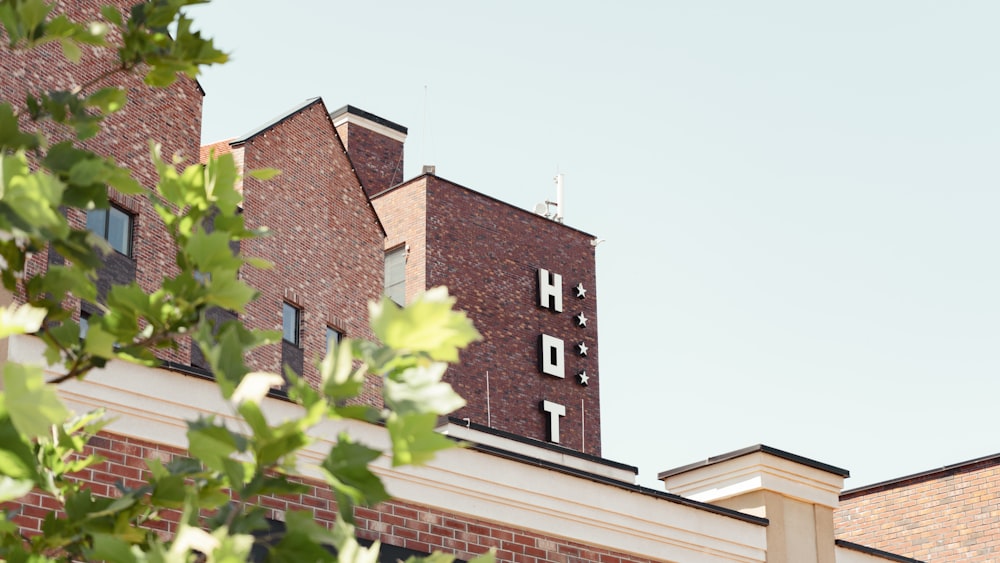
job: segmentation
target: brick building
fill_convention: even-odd
[[[466,559],[493,547],[500,561],[859,563],[893,561],[943,561],[940,542],[993,541],[1000,514],[986,492],[974,497],[981,508],[962,534],[955,520],[922,527],[912,523],[929,517],[922,507],[895,510],[917,495],[959,486],[964,490],[996,481],[991,460],[948,475],[922,476],[842,494],[845,470],[765,446],[756,446],[662,473],[664,492],[637,486],[635,467],[602,458],[594,237],[578,229],[513,206],[437,175],[432,169],[408,181],[402,176],[406,127],[352,106],[330,112],[320,98],[312,98],[245,134],[203,149],[230,152],[245,168],[281,168],[282,175],[264,184],[248,177],[243,184],[245,222],[251,227],[267,225],[274,235],[243,244],[242,252],[275,262],[275,269],[247,272],[246,280],[263,294],[240,319],[252,328],[282,329],[285,339],[249,358],[257,370],[277,371],[285,364],[315,381],[314,360],[324,354],[330,337],[372,337],[366,322],[366,303],[385,292],[402,304],[427,287],[446,285],[485,337],[466,351],[446,377],[469,403],[439,430],[474,446],[446,452],[423,468],[395,468],[384,458],[374,464],[396,500],[357,511],[359,535],[398,549],[397,554],[441,550]],[[80,476],[99,495],[113,495],[115,482],[137,487],[147,458],[168,459],[184,452],[186,420],[205,412],[227,420],[232,414],[215,391],[197,351],[182,343],[157,369],[115,362],[85,379],[60,386],[62,397],[76,410],[104,407],[117,418],[89,447],[108,461]],[[197,83],[183,79],[167,90],[150,90],[134,79],[129,85],[129,105],[90,146],[134,167],[142,184],[153,185],[146,139],[162,141],[165,153],[198,159],[202,92]],[[172,263],[157,216],[141,201],[110,194],[124,241],[102,272],[102,284],[134,279],[151,288]],[[81,65],[67,65],[51,48],[29,56],[0,52],[0,95],[16,101],[27,91],[78,84],[108,68],[109,62],[88,55]],[[332,523],[337,507],[312,465],[342,429],[375,447],[386,447],[382,428],[347,420],[317,429],[317,442],[302,457],[303,479],[313,487],[310,494],[264,501],[276,522],[289,510],[311,510],[318,521]],[[25,499],[18,523],[30,534],[55,505],[34,492]],[[3,340],[3,357],[25,362],[41,358],[41,344],[30,336]],[[941,550],[913,550],[883,531],[891,521],[903,537],[917,535]],[[265,399],[265,407],[276,416],[293,415],[298,408],[277,396]],[[100,1],[73,2],[77,15],[96,15]],[[59,257],[36,258],[35,272]],[[71,218],[80,226],[91,225],[83,215]]]
[[[983,563],[1000,560],[1000,454],[996,454],[842,492],[835,520],[838,537],[934,563],[968,562]]]
[[[448,379],[462,396],[476,398],[454,416],[523,436],[546,440],[594,455],[600,455],[600,423],[595,266],[593,236],[504,203],[434,175],[425,174],[375,195],[372,201],[388,228],[387,250],[406,253],[406,295],[410,297],[430,287],[445,285],[457,299],[457,307],[467,312],[485,338],[465,351],[458,365],[449,370]],[[557,298],[541,304],[539,286],[556,287]],[[555,413],[546,412],[544,404],[554,405]],[[554,353],[557,359],[541,358]]]

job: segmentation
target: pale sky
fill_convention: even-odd
[[[603,457],[640,467],[639,483],[662,490],[656,473],[760,442],[852,471],[850,488],[1000,452],[1000,220],[1000,75],[1000,2],[846,1],[823,4],[797,1],[499,2],[452,1],[286,2],[222,0],[193,11],[197,26],[232,54],[232,62],[200,77],[206,91],[203,142],[241,135],[310,97],[322,96],[330,111],[348,103],[408,127],[406,177],[433,163],[439,176],[526,209],[554,196],[553,176],[561,171],[566,177],[566,223],[606,240],[597,250]]]

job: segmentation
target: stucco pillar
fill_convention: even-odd
[[[711,458],[703,462],[661,472],[659,476],[668,492],[698,501],[710,503],[768,519],[767,535],[767,562],[772,563],[835,563],[835,545],[833,515],[848,471],[763,445],[759,445]]]

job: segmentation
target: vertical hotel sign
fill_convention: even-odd
[[[559,336],[543,333],[539,336],[538,357],[539,370],[542,374],[559,379],[566,379],[566,341]],[[538,302],[539,306],[558,314],[564,313],[562,275],[543,269],[538,269]],[[566,406],[544,398],[540,403],[540,410],[547,415],[549,441],[560,444],[560,420],[566,416]],[[587,356],[588,350],[585,341],[571,346],[571,351],[581,356]],[[575,318],[577,327],[586,328],[587,318],[582,310]],[[589,378],[585,370],[576,374],[579,384],[587,387]],[[586,289],[581,283],[574,288],[578,299],[585,299]]]

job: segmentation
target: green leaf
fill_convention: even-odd
[[[80,267],[56,265],[50,264],[44,275],[33,278],[28,283],[39,280],[40,287],[35,294],[48,293],[61,301],[70,293],[83,300],[95,302],[97,294],[95,284]]]
[[[273,388],[280,387],[285,383],[284,378],[277,374],[264,372],[252,372],[245,375],[230,398],[231,403],[238,405],[245,401],[250,401],[254,403],[259,403],[267,394]]]
[[[147,192],[138,181],[133,178],[131,172],[127,169],[114,166],[108,172],[105,180],[107,184],[123,194],[130,195],[144,194]]]
[[[54,386],[45,384],[41,367],[8,362],[4,366],[3,374],[6,409],[13,423],[20,433],[33,438],[48,437],[52,424],[61,424],[70,416],[70,412],[59,399]]]
[[[393,466],[410,465],[419,465],[431,460],[438,451],[457,447],[457,443],[435,431],[437,416],[431,413],[399,415],[391,413],[386,423],[392,445],[393,458],[392,462]]]
[[[223,467],[223,472],[229,480],[232,487],[238,490],[246,483],[248,475],[253,473],[253,468],[252,464],[226,457],[221,460]]]
[[[323,359],[319,366],[321,381],[321,388],[324,394],[334,401],[338,401],[358,396],[361,392],[365,383],[368,366],[364,364],[356,367],[354,363],[353,346],[353,340],[345,339],[334,346]]]
[[[301,483],[291,481],[285,474],[276,474],[273,478],[262,473],[258,472],[244,490],[241,494],[245,496],[270,495],[271,496],[285,496],[299,494],[308,494],[310,487]]]
[[[297,429],[293,424],[276,428],[269,439],[260,441],[256,446],[258,463],[264,466],[275,464],[283,460],[287,462],[298,451],[312,442],[302,429]]]
[[[101,327],[99,323],[92,323],[87,331],[84,342],[84,352],[103,358],[112,358],[115,354],[114,346],[116,342],[115,336],[107,332]]]
[[[337,416],[347,419],[351,419],[373,423],[381,423],[381,418],[379,410],[367,405],[348,405],[344,406],[339,406],[335,407],[334,411]]]
[[[205,272],[226,271],[230,270],[234,272],[241,266],[242,260],[233,254],[229,236],[223,232],[216,232],[208,233],[199,230],[191,233],[190,238],[184,246],[185,253],[190,256],[198,270]]]
[[[23,0],[17,7],[17,12],[21,19],[24,29],[29,32],[29,37],[33,37],[40,34],[33,32],[37,27],[43,24],[44,20],[52,9],[52,7],[42,0]]]
[[[19,480],[23,479],[38,482],[40,479],[36,467],[37,462],[31,445],[26,437],[20,433],[6,413],[2,413],[0,417],[0,474]],[[0,406],[4,402],[0,401]]]
[[[70,167],[68,180],[70,184],[78,186],[87,186],[99,182],[103,178],[106,164],[102,159],[96,158],[84,158],[79,160]]]
[[[284,536],[270,551],[269,562],[292,563],[306,561],[325,562],[350,561],[354,562],[360,560],[348,558],[348,554],[338,548],[338,556],[331,555],[322,545],[334,545],[336,538],[332,532],[316,523],[311,514],[300,511],[288,511],[286,515],[286,528]]]
[[[448,364],[437,362],[426,366],[413,367],[391,376],[385,380],[384,395],[387,406],[400,415],[411,413],[432,413],[436,415],[446,415],[464,406],[465,402],[452,388],[449,384],[441,381]]]
[[[221,308],[243,313],[247,304],[258,296],[259,292],[234,276],[212,278],[210,285],[210,293],[205,297],[208,303]]]
[[[112,561],[119,563],[137,563],[140,561],[134,551],[138,547],[133,547],[127,542],[111,534],[105,533],[93,533],[91,537],[92,547],[86,550],[88,560],[99,561],[97,560]]]
[[[20,130],[17,119],[14,114],[12,107],[7,103],[0,103],[0,148],[5,148],[11,151],[15,151],[25,149],[33,149],[39,147],[39,140],[37,136],[32,134],[24,133]],[[0,166],[4,166],[1,162]]]
[[[454,362],[458,360],[458,349],[482,338],[463,312],[456,312],[451,309],[456,300],[449,296],[445,287],[439,287],[426,291],[405,308],[401,309],[385,296],[381,303],[370,303],[371,328],[379,339],[387,346],[404,351],[427,353],[433,360]]]
[[[335,540],[333,544],[336,547],[339,561],[355,563],[375,563],[379,560],[380,542],[376,541],[370,548],[363,548],[356,540],[354,526],[347,522],[338,514],[338,518],[334,525],[333,532]]]
[[[281,170],[273,168],[258,168],[260,169],[255,169],[248,172],[248,175],[256,179],[264,181],[269,180],[281,174]]]
[[[223,426],[216,425],[212,419],[202,418],[188,423],[189,427],[187,434],[189,442],[189,450],[192,456],[201,460],[205,465],[214,470],[222,472],[226,470],[225,459],[235,453],[246,449],[245,438],[234,433]]]
[[[229,398],[245,374],[249,371],[244,362],[244,352],[253,346],[255,335],[249,332],[237,321],[228,321],[219,328],[217,335],[213,335],[211,327],[206,323],[200,323],[198,332],[194,336],[197,343],[209,364],[219,386],[224,398]]]
[[[0,338],[5,338],[14,334],[30,334],[38,331],[45,318],[47,312],[45,309],[37,308],[27,304],[19,305],[12,303],[8,307],[0,308]]]
[[[439,552],[436,552],[424,557],[420,557],[412,556],[407,559],[405,563],[452,563],[456,557],[452,555]]]
[[[215,530],[214,535],[220,539],[220,543],[216,549],[212,552],[210,560],[216,563],[241,563],[248,561],[255,539],[253,535],[247,534],[231,534],[224,529]]]
[[[171,508],[183,508],[187,493],[187,487],[185,481],[186,475],[168,475],[152,483],[154,488],[150,500],[155,506]]]
[[[352,507],[358,505],[372,505],[389,498],[382,482],[367,465],[382,455],[379,451],[352,441],[347,434],[342,433],[321,464],[324,474],[336,497],[340,513],[348,522],[353,522],[353,514]]]
[[[86,100],[86,106],[95,107],[105,114],[109,114],[118,111],[126,104],[127,98],[126,91],[122,88],[113,87],[109,88],[103,88],[88,96]]]
[[[216,204],[223,216],[230,216],[234,214],[242,200],[242,196],[236,189],[236,183],[239,173],[232,154],[227,153],[216,158],[210,158],[204,170],[204,187],[207,200]]]
[[[467,562],[469,563],[494,563],[496,559],[496,548],[492,548],[487,552],[475,557]]]
[[[121,14],[118,8],[113,5],[103,5],[100,10],[103,17],[111,23],[117,26],[121,26],[123,22]]]
[[[34,486],[34,482],[29,479],[16,479],[9,476],[0,474],[0,502],[5,502],[22,497],[30,492]]]
[[[75,41],[65,38],[59,40],[60,45],[61,45],[64,57],[69,61],[77,64],[81,59],[82,51]]]

